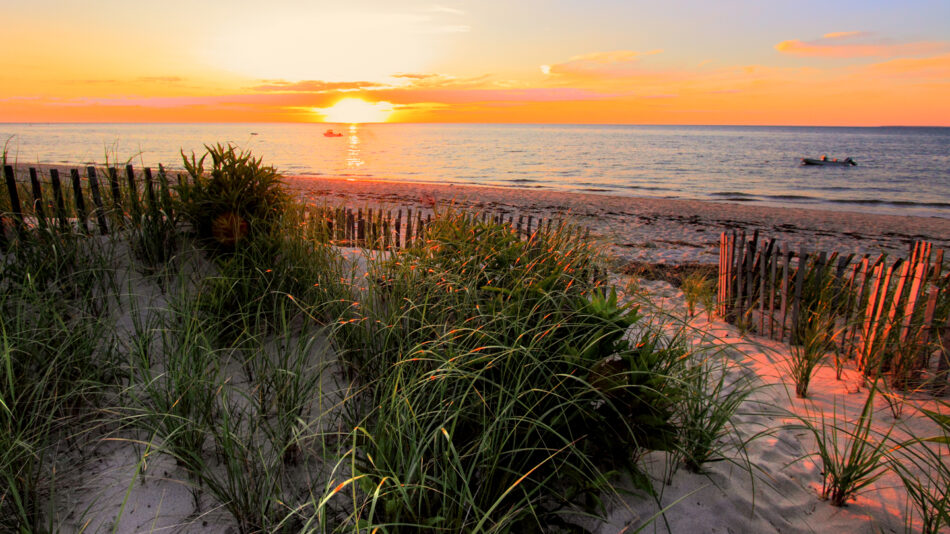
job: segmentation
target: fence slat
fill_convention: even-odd
[[[800,328],[799,325],[802,290],[804,285],[805,272],[807,264],[808,252],[803,249],[800,251],[795,280],[795,287],[792,305],[792,313],[789,327],[790,329],[789,341],[790,345],[798,345]]]
[[[759,230],[755,229],[752,240],[749,246],[749,253],[747,259],[745,282],[746,284],[746,292],[745,296],[747,300],[745,308],[749,310],[750,328],[752,327],[751,321],[752,319],[752,309],[754,305],[755,282],[756,268],[755,262],[757,254],[759,234]]]
[[[58,218],[61,228],[65,230],[68,226],[67,213],[66,215],[65,204],[59,172],[57,169],[50,169],[50,176],[54,199],[54,204],[57,218]]]
[[[771,239],[763,250],[760,262],[760,288],[759,295],[760,305],[759,334],[764,336],[765,326],[765,319],[767,299],[767,282],[768,266],[775,243],[775,239]]]
[[[404,210],[400,209],[397,211],[394,229],[395,231],[395,237],[394,248],[399,249],[401,248],[401,236],[402,214]]]
[[[746,257],[748,249],[744,231],[740,231],[736,261],[736,290],[735,294],[736,308],[736,320],[743,320],[744,310],[744,284]]]
[[[75,200],[77,214],[80,226],[84,233],[89,233],[89,229],[86,221],[87,215],[84,198],[82,193],[80,177],[78,169],[71,169],[70,172]]]
[[[768,320],[769,327],[769,338],[774,340],[774,331],[775,299],[775,291],[778,259],[781,255],[781,245],[779,245],[771,256],[770,265],[770,275],[768,287],[769,287]]]
[[[903,293],[913,261],[903,262],[897,284],[894,291],[890,309],[881,335],[882,349],[882,354],[889,354],[887,350],[890,333],[895,323],[899,321],[897,314]],[[882,370],[887,371],[890,367],[890,361],[881,361]]]
[[[15,228],[18,234],[22,235],[25,230],[25,226],[16,182],[14,169],[12,165],[4,165],[4,174],[9,195]]]
[[[923,287],[923,283],[927,276],[927,267],[926,263],[920,263],[915,270],[910,290],[907,297],[907,302],[905,307],[899,340],[902,345],[906,343],[910,332],[911,323],[916,309],[916,305]]]
[[[853,299],[847,297],[845,308],[842,317],[844,324],[841,331],[840,338],[836,351],[838,355],[843,355],[846,360],[849,356],[848,346],[847,343],[849,330],[853,320],[852,316],[854,305]],[[845,287],[845,293],[849,295],[855,295],[855,284],[862,262],[853,264],[851,274]],[[865,257],[862,261],[867,261]]]
[[[134,169],[132,165],[126,165],[126,173],[128,185],[129,187],[130,211],[133,221],[137,222],[140,216],[140,205],[135,177]]]
[[[150,167],[146,167],[143,169],[146,197],[146,201],[148,205],[146,209],[150,212],[154,213],[158,211],[158,207],[155,194],[151,169]]]
[[[33,200],[33,211],[39,226],[45,228],[47,224],[47,220],[41,186],[37,176],[37,172],[34,167],[29,168],[29,173],[31,184],[31,189]]]
[[[734,281],[735,275],[734,264],[736,252],[736,243],[737,235],[734,229],[730,232],[730,239],[728,245],[727,272],[726,288],[727,296],[727,307],[725,316],[729,321],[734,317],[735,291]]]
[[[944,250],[939,248],[936,252],[934,264],[933,269],[933,273],[930,279],[935,281],[939,279],[941,274],[942,267],[944,256]]]
[[[109,233],[105,215],[104,208],[99,188],[95,167],[89,165],[86,170],[91,194],[95,206],[94,211],[102,235],[106,235]]]
[[[902,258],[898,258],[892,266],[887,269],[880,287],[880,293],[877,300],[876,308],[868,337],[865,344],[865,350],[864,369],[866,376],[873,369],[867,365],[870,364],[879,370],[881,368],[877,364],[882,362],[871,361],[871,358],[874,354],[874,347],[881,321],[885,305],[891,279],[896,269],[900,267],[903,262]]]
[[[721,317],[723,314],[724,292],[724,279],[725,273],[724,262],[726,255],[726,235],[724,231],[720,233],[719,250],[719,254],[717,270],[717,312]],[[520,220],[519,222],[519,233],[520,231]]]
[[[113,208],[120,220],[124,218],[123,208],[121,198],[121,193],[118,180],[118,172],[116,167],[108,167],[108,177],[113,203]]]

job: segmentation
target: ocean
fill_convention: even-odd
[[[139,165],[181,167],[181,151],[202,153],[204,144],[231,143],[251,151],[286,175],[312,175],[352,179],[471,184],[629,196],[679,198],[950,218],[950,128],[884,127],[874,128],[818,127],[566,125],[421,124],[0,124],[0,141],[5,141],[9,161],[77,164],[115,162]],[[799,165],[802,157],[818,158],[823,155],[840,159],[851,156],[859,165],[852,167],[812,167]],[[345,134],[341,137],[324,137],[327,128]]]

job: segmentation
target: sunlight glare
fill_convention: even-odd
[[[359,123],[386,122],[393,110],[392,104],[388,102],[382,102],[370,103],[358,98],[343,98],[328,108],[313,108],[314,112],[323,116],[323,122],[346,123],[354,124]]]

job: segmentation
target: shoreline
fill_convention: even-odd
[[[648,261],[656,263],[716,263],[718,259],[719,234],[724,231],[743,230],[749,235],[758,230],[763,238],[775,238],[796,249],[875,255],[882,254],[905,256],[915,240],[931,241],[935,249],[950,249],[950,219],[785,207],[777,207],[714,201],[625,196],[489,186],[328,178],[305,176],[285,176],[287,188],[298,197],[314,204],[343,205],[431,210],[433,206],[456,205],[464,209],[479,209],[507,214],[523,214],[538,217],[569,217],[590,228],[593,234],[607,243],[610,253],[622,264],[635,261]]]
[[[316,204],[376,207],[431,212],[433,208],[454,205],[464,209],[484,210],[509,215],[521,214],[547,218],[569,218],[591,229],[592,235],[602,241],[620,268],[631,262],[715,264],[718,260],[719,233],[744,230],[749,235],[758,230],[762,238],[774,238],[796,250],[822,251],[875,256],[882,254],[906,257],[915,240],[931,241],[935,249],[950,249],[950,219],[909,215],[896,215],[704,200],[625,196],[595,193],[471,184],[448,184],[286,174],[284,178],[285,186],[295,198]],[[27,169],[34,166],[43,175],[53,168],[59,169],[63,177],[68,179],[68,169],[83,168],[87,165],[20,163],[16,164],[18,181],[26,183]],[[179,173],[180,169],[168,167],[169,173]]]

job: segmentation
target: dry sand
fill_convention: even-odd
[[[759,434],[743,450],[733,449],[731,460],[707,465],[707,473],[695,474],[679,469],[666,487],[659,481],[655,487],[663,493],[658,503],[644,498],[627,498],[616,500],[607,524],[598,528],[599,534],[630,532],[668,506],[666,515],[647,528],[646,532],[677,533],[820,533],[827,532],[858,533],[905,532],[905,519],[911,518],[911,532],[920,530],[920,521],[910,509],[901,480],[891,472],[863,490],[842,509],[820,499],[822,475],[813,435],[801,428],[797,416],[818,420],[823,416],[849,432],[867,399],[868,391],[855,368],[847,364],[842,380],[837,380],[830,362],[819,368],[810,386],[808,399],[797,398],[785,367],[791,356],[786,344],[754,336],[741,336],[736,328],[716,318],[710,322],[702,312],[687,322],[696,349],[734,364],[730,379],[749,377],[756,385],[756,391],[744,402],[733,422],[735,432],[743,440]],[[871,438],[882,439],[889,431],[894,443],[917,437],[941,435],[938,427],[919,410],[947,411],[927,394],[912,394],[905,398],[901,416],[895,419],[884,397],[876,395]],[[680,331],[684,326],[686,308],[682,293],[665,282],[643,282],[640,288],[646,291],[639,298],[654,320],[665,322],[669,331]],[[665,459],[662,454],[653,453],[655,478],[662,481]],[[943,455],[950,454],[946,446],[942,446]],[[842,452],[848,440],[842,437]]]

